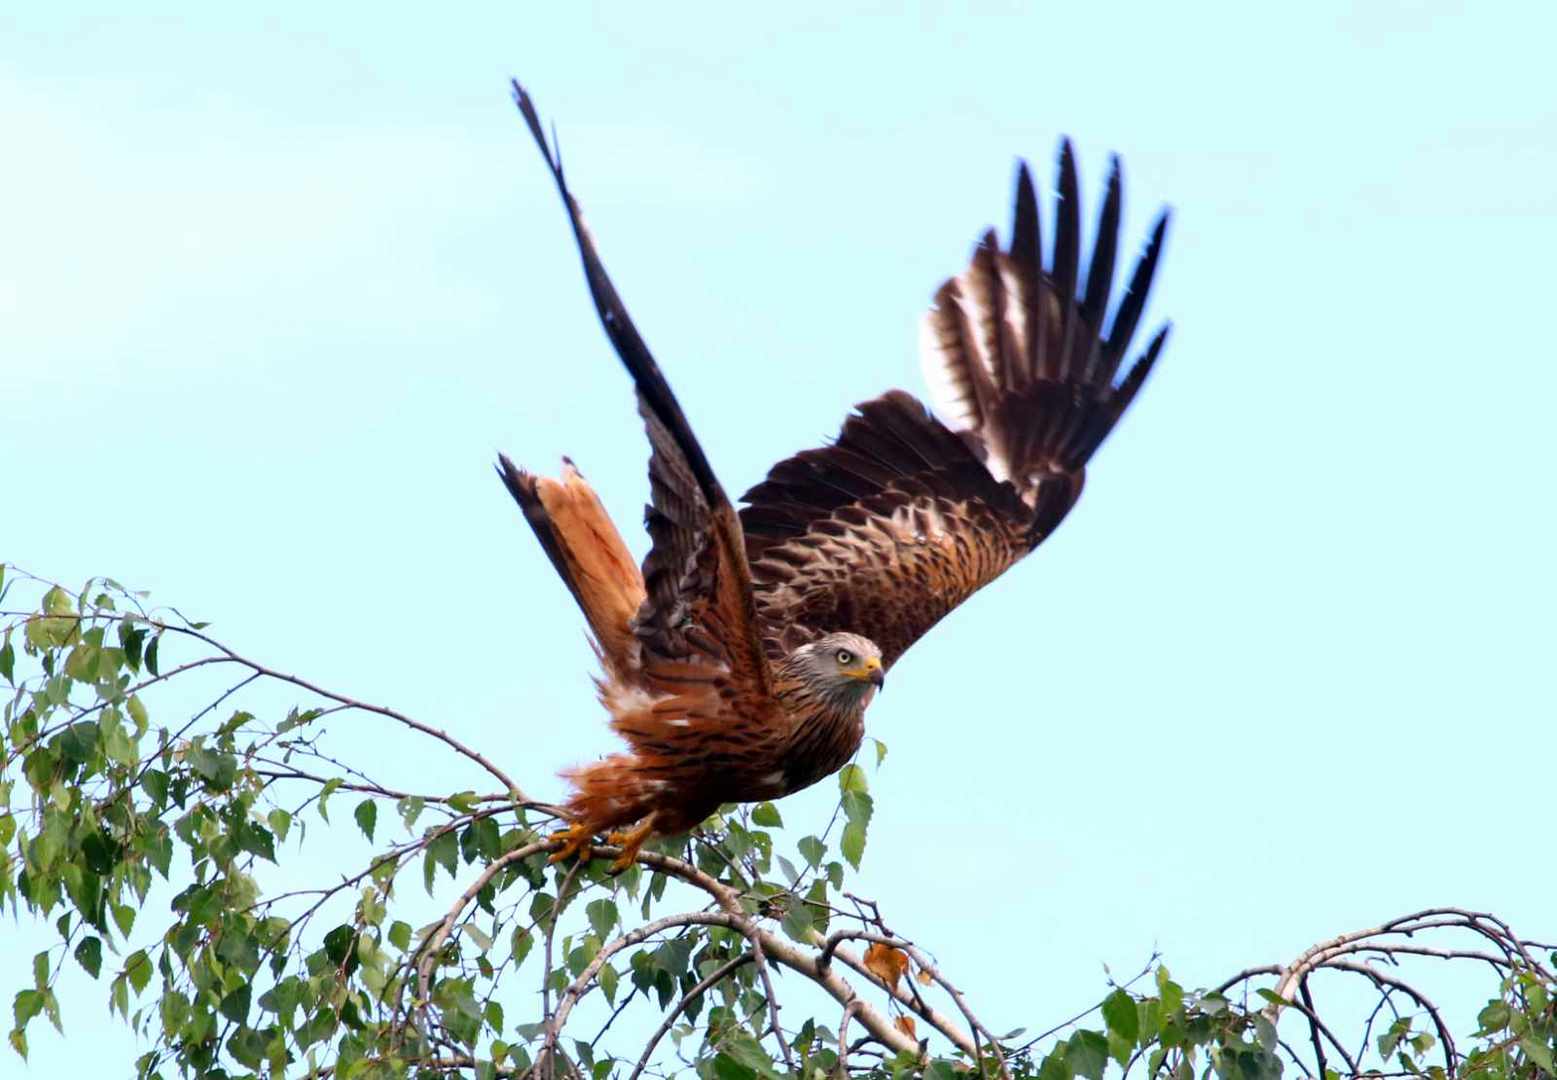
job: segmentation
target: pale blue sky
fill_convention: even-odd
[[[620,287],[730,490],[744,490],[777,458],[833,433],[849,405],[896,384],[918,392],[916,318],[986,224],[1006,225],[1013,159],[1028,155],[1045,179],[1062,132],[1077,140],[1089,223],[1109,151],[1124,157],[1128,248],[1164,202],[1177,214],[1146,325],[1175,320],[1165,359],[1093,469],[1083,503],[1038,555],[967,605],[900,663],[868,724],[890,746],[861,887],[985,1001],[996,1029],[1056,1021],[1101,987],[1100,962],[1133,970],[1156,943],[1190,983],[1287,957],[1314,940],[1436,902],[1492,907],[1532,934],[1557,934],[1557,875],[1546,838],[1519,831],[1551,784],[1553,362],[1548,297],[1557,238],[1557,9],[1548,4],[1079,5],[799,6],[748,17],[721,5],[535,7],[516,3],[441,13],[371,5],[287,5],[273,16],[198,7],[163,18],[92,17],[61,4],[0,16],[0,461],[0,558],[70,581],[108,572],[200,617],[261,658],[451,728],[548,796],[556,769],[611,745],[590,690],[582,622],[488,466],[499,448],[536,467],[573,454],[639,548],[645,450],[625,378],[595,323],[560,208],[506,91],[521,76],[559,132],[570,175]],[[67,1030],[105,1034],[68,1043],[36,1030],[31,1076],[49,1076],[131,1040],[98,1019],[105,990],[76,973],[66,985]],[[366,729],[356,747],[388,777],[428,782],[425,763]],[[784,804],[788,821],[826,820],[829,787]],[[27,941],[0,969],[0,999],[26,978]]]

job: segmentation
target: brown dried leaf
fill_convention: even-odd
[[[922,985],[930,985],[933,981],[931,976],[928,971],[921,967],[916,971],[915,976],[918,982]]]
[[[908,955],[900,950],[880,943],[870,943],[865,955],[864,963],[868,970],[879,978],[889,987],[895,989],[909,965]]]
[[[893,1022],[894,1027],[910,1038],[917,1040],[916,1025],[913,1017],[905,1014],[895,1018]]]

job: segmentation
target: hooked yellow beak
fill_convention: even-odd
[[[851,670],[847,673],[861,680],[868,681],[879,690],[884,687],[884,672],[880,659],[876,657],[867,657],[859,668]]]

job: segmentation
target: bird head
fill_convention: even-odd
[[[884,669],[879,648],[867,638],[849,632],[837,632],[828,634],[796,651],[808,678],[827,697],[858,705],[866,704],[874,692],[884,687]]]

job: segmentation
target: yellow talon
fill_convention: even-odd
[[[610,833],[607,839],[609,843],[620,846],[622,851],[610,866],[610,872],[614,874],[623,872],[636,861],[641,848],[653,831],[652,815],[633,829],[624,831],[620,830]]]
[[[550,855],[547,863],[558,863],[577,854],[584,862],[591,858],[590,844],[592,832],[582,824],[576,823],[552,834],[549,840],[562,842],[562,846]]]

